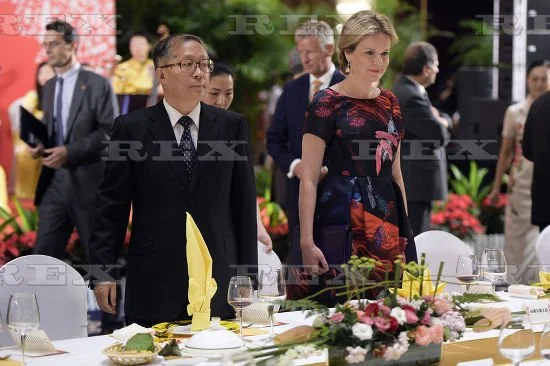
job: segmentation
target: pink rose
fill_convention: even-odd
[[[383,313],[385,316],[389,316],[391,312],[391,308],[388,307],[382,304],[381,305],[380,303],[379,308]]]
[[[444,328],[442,324],[437,324],[429,328],[431,340],[432,343],[438,344],[442,343],[444,339]]]
[[[404,310],[406,318],[406,323],[409,324],[413,324],[418,322],[419,320],[418,315],[417,317],[415,308],[409,305],[403,305],[401,308]]]
[[[389,329],[391,325],[389,320],[388,318],[376,317],[374,319],[374,324],[380,331],[384,332]]]
[[[344,319],[344,314],[340,312],[335,312],[330,318],[330,322],[335,324],[337,323],[341,323]]]
[[[427,310],[420,321],[420,322],[422,325],[426,325],[430,324],[431,316],[429,312]]]
[[[450,310],[451,308],[448,302],[442,299],[436,299],[434,303],[435,312],[439,315],[441,315],[446,312]]]
[[[415,336],[415,342],[420,346],[427,346],[431,341],[431,333],[429,329],[425,326],[420,326],[416,329]]]
[[[363,314],[359,317],[358,318],[359,322],[372,326],[374,323],[374,319],[365,314]]]

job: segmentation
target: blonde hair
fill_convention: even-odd
[[[395,44],[399,39],[392,24],[386,15],[368,10],[364,10],[353,14],[346,22],[343,26],[338,43],[338,59],[341,71],[347,74],[346,69],[348,62],[344,52],[353,52],[358,43],[366,36],[373,36],[380,33],[388,35],[391,39],[391,45]]]
[[[332,29],[326,22],[317,20],[309,20],[298,27],[295,32],[295,41],[298,41],[303,38],[315,36],[319,38],[321,47],[325,48],[324,47],[328,45],[334,45],[334,33]]]

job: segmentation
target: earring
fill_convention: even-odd
[[[349,60],[348,63],[348,64],[344,71],[345,71],[346,74],[349,74],[351,71],[351,64]]]

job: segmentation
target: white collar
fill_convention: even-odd
[[[329,85],[336,70],[335,66],[331,61],[331,65],[328,71],[324,74],[321,77],[317,78],[312,74],[310,74],[310,86],[315,80],[319,80],[321,81],[323,86],[327,86]]]
[[[78,62],[76,62],[72,67],[63,73],[61,74],[57,74],[57,77],[61,77],[61,78],[65,79],[72,76],[78,72],[81,66],[82,65]]]
[[[415,84],[419,90],[422,96],[423,95],[427,93],[427,92],[424,86],[422,85],[417,81],[413,78],[408,75],[404,75]]]
[[[166,98],[163,98],[163,102],[171,123],[173,129],[179,120],[182,116],[184,115],[170,105],[166,100]],[[201,103],[199,101],[197,104],[191,111],[188,115],[193,121],[197,128],[199,128],[199,124],[201,107]]]

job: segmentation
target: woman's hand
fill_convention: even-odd
[[[307,272],[314,275],[320,275],[326,273],[329,269],[328,264],[322,252],[313,242],[301,244],[303,264],[306,271]]]

